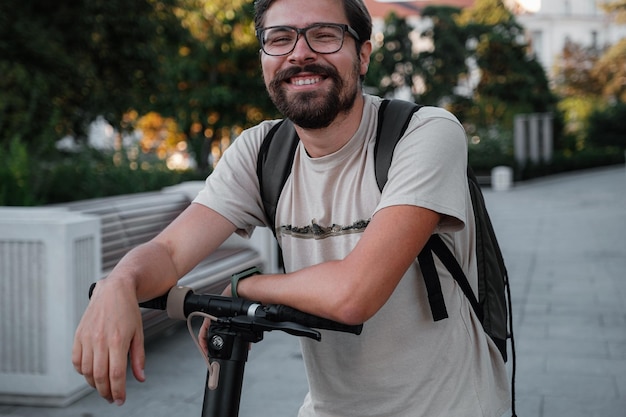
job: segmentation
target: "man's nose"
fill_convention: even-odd
[[[290,59],[310,59],[314,57],[317,53],[311,49],[306,39],[304,34],[299,34],[294,48],[290,55]]]

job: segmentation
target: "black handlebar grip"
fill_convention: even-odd
[[[274,304],[265,306],[264,309],[269,319],[273,321],[289,321],[301,324],[308,327],[329,330],[338,331],[360,335],[362,331],[363,325],[349,325],[312,315],[287,306]]]
[[[158,310],[166,310],[167,306],[168,294],[166,294],[144,302],[139,303],[139,306],[143,308],[153,309]]]
[[[168,295],[166,293],[165,295],[149,300],[145,302],[139,303],[139,306],[145,308],[161,310],[165,310],[167,305],[167,299]],[[90,286],[88,295],[90,300],[96,287],[97,282],[93,282]]]
[[[90,285],[90,286],[88,294],[89,299],[91,299],[93,292],[95,289],[97,283],[95,282]]]

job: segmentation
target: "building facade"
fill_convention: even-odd
[[[565,45],[568,41],[576,43],[586,47],[594,47],[601,48],[615,44],[626,37],[626,25],[617,23],[598,6],[598,0],[544,0],[539,2],[539,9],[535,11],[529,11],[522,8],[515,9],[517,21],[525,28],[532,50],[547,72],[551,75],[556,59],[562,52]]]

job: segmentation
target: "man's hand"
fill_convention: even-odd
[[[126,378],[127,358],[130,353],[131,368],[136,379],[141,382],[145,381],[144,371],[145,359],[143,330],[141,315],[134,289],[122,281],[106,279],[98,282],[87,308],[76,331],[72,354],[72,361],[77,372],[84,376],[87,382],[98,391],[101,396],[113,404],[122,405],[126,398]]]

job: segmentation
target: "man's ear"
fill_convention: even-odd
[[[367,73],[370,61],[373,46],[370,39],[362,44],[359,52],[360,60],[360,75],[363,77]]]

